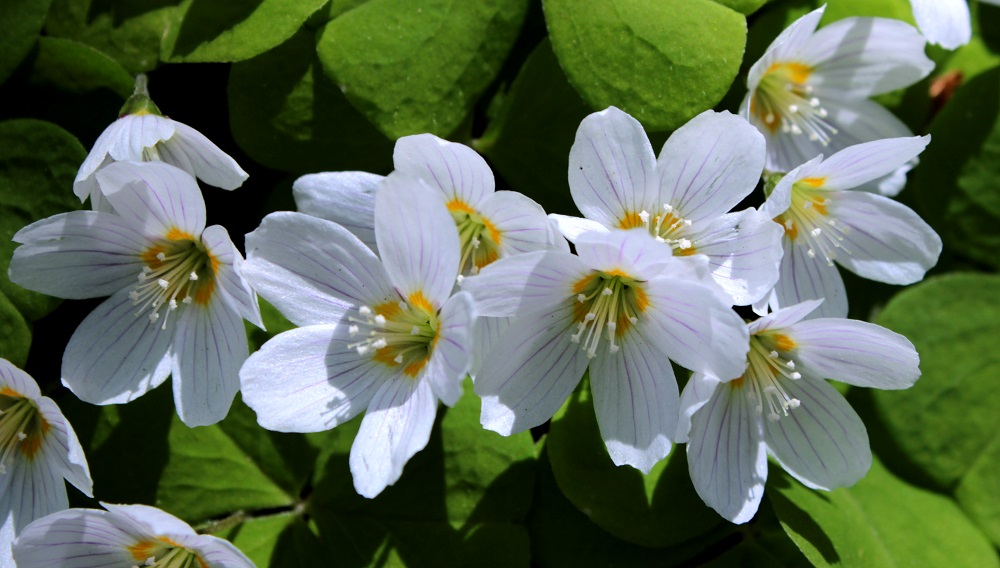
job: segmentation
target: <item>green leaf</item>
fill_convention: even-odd
[[[324,70],[335,80],[355,107],[390,138],[426,132],[447,136],[461,124],[486,88],[495,78],[518,34],[528,6],[528,0],[427,0],[418,4],[404,0],[371,0],[331,20],[320,32],[317,47]]]
[[[549,212],[576,214],[567,180],[568,158],[578,125],[591,112],[567,81],[552,51],[550,42],[546,38],[531,53],[508,92],[504,95],[497,115],[481,138],[472,145],[487,157],[493,166],[512,188],[534,199]]]
[[[5,0],[0,6],[0,22],[4,22],[4,30],[0,37],[0,84],[6,81],[13,71],[28,54],[38,38],[42,28],[52,0]]]
[[[814,566],[944,566],[982,568],[1000,565],[995,550],[956,505],[946,497],[907,484],[894,476],[876,460],[867,475],[853,487],[827,492],[808,489],[778,467],[772,467],[767,491],[783,527]]]
[[[719,4],[726,6],[743,14],[748,15],[753,13],[763,6],[769,0],[717,0]]]
[[[108,89],[125,99],[133,93],[134,79],[116,60],[89,46],[72,40],[50,37],[42,37],[39,41],[39,53],[34,62],[30,82],[35,83],[42,83],[77,94],[83,94],[100,89]]]
[[[825,25],[849,17],[878,17],[899,19],[910,24],[915,25],[909,0],[826,0],[827,6],[820,25]],[[824,2],[816,2],[821,5]]]
[[[86,156],[86,152],[74,136],[54,124],[32,119],[18,119],[0,122],[0,289],[27,320],[34,321],[53,310],[60,300],[24,289],[10,282],[7,276],[11,256],[17,245],[12,240],[13,235],[24,226],[46,217],[79,208],[81,204],[72,191],[72,184],[79,166]]]
[[[175,23],[169,28],[161,46],[161,60],[173,62],[232,62],[250,59],[279,45],[296,33],[310,16],[326,4],[328,0],[229,0],[222,2],[211,0],[186,0],[178,7]]]
[[[317,537],[297,513],[285,513],[265,517],[248,519],[226,531],[214,535],[230,540],[259,568],[271,567],[275,568],[309,566],[322,566],[331,564],[330,552],[326,550]]]
[[[1000,418],[994,410],[1000,405],[1000,358],[995,345],[1000,332],[1000,309],[996,302],[1000,289],[1000,276],[957,273],[931,279],[898,294],[880,315],[878,323],[905,335],[912,341],[921,357],[922,376],[914,387],[905,391],[875,392],[874,401],[894,442],[920,470],[941,487],[954,490],[957,499],[995,543],[1000,543]]]
[[[0,293],[0,358],[6,359],[19,368],[23,368],[27,360],[32,338],[31,330],[21,314],[1,291]]]
[[[45,25],[45,31],[51,36],[72,39],[91,46],[117,60],[131,73],[147,72],[158,66],[162,38],[167,34],[176,17],[177,6],[182,0],[53,0]]]
[[[298,173],[349,169],[376,172],[388,172],[392,167],[392,143],[380,133],[348,103],[340,89],[321,73],[316,56],[313,34],[307,31],[300,31],[281,46],[247,61],[234,64],[230,72],[228,90],[231,126],[235,140],[246,153],[257,162],[274,169]]]
[[[649,547],[675,546],[707,533],[722,523],[722,519],[699,498],[690,482],[685,451],[676,449],[647,475],[629,466],[615,466],[608,453],[599,431],[589,389],[584,385],[567,403],[553,419],[546,446],[556,480],[563,493],[580,511],[585,511],[594,523],[621,539]]]
[[[744,15],[711,0],[661,0],[653,3],[640,0],[545,0],[543,7],[554,51],[570,82],[593,109],[601,109],[614,105],[629,113],[654,132],[675,129],[697,114],[712,107],[724,97],[736,76],[742,59],[747,30]]]

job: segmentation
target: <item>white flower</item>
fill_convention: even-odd
[[[694,373],[681,396],[681,420],[677,434],[678,442],[687,440],[688,467],[696,490],[707,504],[733,523],[745,523],[757,512],[767,476],[767,454],[773,456],[784,469],[808,487],[827,490],[851,485],[864,476],[871,464],[869,441],[864,424],[843,397],[823,379],[829,378],[857,386],[890,389],[908,388],[919,378],[918,356],[910,342],[900,335],[870,323],[843,319],[814,319],[802,321],[821,301],[808,301],[773,313],[748,324],[750,342],[744,375],[728,381],[706,373]]]
[[[85,455],[71,426],[53,401],[41,395],[38,385],[30,376],[4,359],[0,359],[0,526],[0,566],[10,566],[10,542],[29,522],[68,507],[64,478],[88,496],[92,496],[92,483]]]
[[[112,295],[83,321],[72,336],[63,356],[62,382],[82,399],[95,404],[127,403],[173,376],[174,399],[181,419],[189,426],[211,424],[224,418],[239,387],[238,370],[248,352],[243,318],[262,326],[255,296],[239,273],[242,258],[222,226],[207,227],[204,199],[194,179],[182,170],[160,162],[117,162],[102,169],[96,176],[101,189],[115,212],[76,211],[50,217],[23,228],[13,238],[23,245],[15,250],[10,268],[10,280],[26,288],[62,298],[77,299]]]
[[[254,564],[230,542],[210,535],[199,535],[186,523],[156,508],[143,505],[116,505],[101,503],[108,510],[92,509],[68,509],[40,519],[27,526],[13,546],[14,558],[18,566],[41,568],[75,567],[84,568],[142,568],[150,566],[161,568],[253,568]]]
[[[395,173],[385,179],[375,194],[375,235],[381,259],[345,227],[313,216],[288,212],[267,215],[260,227],[246,237],[248,258],[244,271],[259,292],[300,328],[277,335],[249,358],[240,373],[244,400],[256,412],[260,425],[275,431],[308,432],[328,430],[365,411],[349,460],[356,491],[372,498],[399,478],[408,459],[428,443],[439,400],[450,406],[457,402],[471,357],[474,310],[469,293],[452,294],[459,268],[458,234],[450,215],[433,190],[420,181]]]
[[[924,54],[925,39],[911,26],[896,20],[877,18],[847,18],[815,31],[824,9],[820,8],[802,17],[782,32],[748,74],[748,93],[739,111],[765,135],[767,146],[766,170],[786,172],[823,153],[828,155],[855,144],[886,138],[911,136],[912,132],[890,112],[869,97],[909,86],[928,74],[935,66]],[[902,174],[913,165],[909,164],[898,174],[872,183],[872,188],[886,194],[897,194],[905,180]]]
[[[706,256],[691,257],[688,263],[675,258],[645,230],[585,232],[576,236],[577,256],[559,251],[540,251],[500,259],[464,281],[463,288],[474,295],[479,313],[489,316],[518,317],[486,356],[474,388],[483,399],[481,422],[488,429],[508,435],[534,427],[551,418],[575,388],[588,366],[598,423],[612,459],[617,465],[627,464],[647,472],[670,451],[678,416],[678,390],[669,359],[691,369],[733,378],[741,374],[747,348],[745,327],[709,274]]]
[[[930,136],[880,140],[850,147],[824,159],[821,155],[793,170],[780,180],[760,210],[785,227],[780,277],[770,300],[772,308],[789,306],[805,300],[826,298],[815,314],[822,317],[846,317],[848,308],[844,284],[834,262],[863,277],[891,284],[905,285],[921,280],[926,272],[935,265],[942,248],[941,240],[931,227],[909,208],[888,197],[858,190],[865,183],[884,175],[917,156],[928,144]]]
[[[746,306],[762,297],[773,287],[778,277],[781,228],[752,208],[736,213],[727,213],[755,188],[761,176],[765,153],[763,137],[742,118],[727,113],[703,112],[673,133],[657,158],[639,122],[619,109],[612,107],[584,118],[579,128],[569,157],[569,184],[575,203],[586,219],[553,215],[564,235],[571,241],[581,232],[642,227],[670,246],[675,256],[708,255],[713,278],[732,298],[733,303]]]
[[[970,41],[972,34],[969,9],[966,0],[911,0],[914,18],[922,33],[931,44],[937,44],[946,49],[952,50],[966,44]],[[1000,5],[1000,0],[979,0],[979,3]]]
[[[107,211],[107,206],[95,176],[100,169],[116,161],[161,161],[175,166],[210,185],[230,190],[240,187],[248,176],[233,159],[198,131],[184,124],[163,116],[148,95],[145,74],[136,77],[136,93],[124,104],[120,117],[103,131],[78,171],[74,184],[74,193],[83,201],[90,196],[92,209]]]

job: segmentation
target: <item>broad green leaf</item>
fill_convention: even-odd
[[[545,0],[543,5],[554,52],[569,81],[594,110],[616,106],[629,113],[653,131],[674,130],[697,114],[714,106],[728,91],[739,70],[746,38],[746,21],[742,14],[711,0],[662,0],[655,2],[640,0]]]
[[[1,291],[0,293],[0,358],[6,359],[19,368],[23,368],[26,363],[31,343],[32,331],[21,314]]]
[[[51,36],[72,39],[91,46],[117,60],[131,73],[150,71],[158,66],[162,38],[168,33],[180,0],[64,0],[53,0],[45,25],[45,31]]]
[[[767,490],[782,526],[814,566],[938,566],[984,568],[1000,565],[996,552],[984,536],[951,500],[941,495],[909,485],[894,476],[876,460],[865,478],[852,487],[825,492],[808,489],[778,467],[773,467]]]
[[[818,7],[826,2],[827,6],[820,26],[849,17],[878,17],[899,19],[910,24],[915,25],[909,0],[829,0],[825,2],[816,1]]]
[[[246,153],[257,162],[277,170],[300,173],[350,169],[386,173],[391,170],[393,144],[379,132],[347,102],[339,88],[322,74],[316,57],[313,33],[301,31],[279,47],[252,59],[234,64],[230,72],[228,89],[230,122],[235,140]]]
[[[281,44],[297,32],[310,16],[326,4],[328,0],[228,0],[224,2],[209,0],[184,0],[177,10],[174,23],[169,29],[161,45],[161,60],[173,62],[230,62],[246,60],[265,52]]]
[[[49,216],[79,208],[81,204],[72,191],[72,184],[79,166],[87,154],[76,138],[55,124],[31,119],[18,119],[0,122],[0,289],[27,320],[32,321],[44,316],[58,305],[58,299],[26,290],[10,282],[7,276],[11,256],[17,245],[11,240],[14,234],[28,224]]]
[[[953,489],[958,500],[995,542],[1000,543],[1000,417],[995,410],[1000,404],[1000,356],[996,349],[996,339],[1000,334],[1000,276],[956,273],[934,278],[901,292],[887,306],[878,319],[878,323],[905,335],[912,341],[921,357],[922,376],[914,387],[905,391],[874,392],[874,400],[893,441],[921,471],[943,488]]]
[[[30,82],[49,85],[73,93],[82,95],[99,89],[108,89],[124,99],[132,94],[134,86],[134,79],[117,61],[94,48],[72,40],[52,37],[42,37],[39,41],[39,51],[33,65]]]
[[[321,566],[338,564],[330,555],[332,551],[327,550],[298,513],[293,512],[256,518],[249,518],[230,529],[213,535],[228,539],[253,561],[258,568],[277,568],[307,566]]]
[[[580,511],[585,511],[592,521],[618,538],[649,547],[675,546],[695,538],[719,526],[723,521],[717,514],[705,505],[695,492],[690,480],[684,447],[676,448],[647,475],[629,466],[615,466],[607,452],[599,431],[589,389],[584,385],[553,418],[546,446],[556,480],[563,493]]]
[[[30,51],[38,38],[42,28],[52,0],[6,0],[0,4],[0,22],[4,22],[4,30],[0,37],[0,85],[4,82]]]
[[[495,78],[518,34],[528,6],[528,0],[427,0],[418,4],[404,0],[370,0],[327,23],[318,36],[317,48],[324,70],[340,87],[354,106],[389,138],[427,132],[447,137],[463,122],[484,91]]]
[[[716,0],[721,4],[746,15],[752,14],[763,6],[769,0]]]

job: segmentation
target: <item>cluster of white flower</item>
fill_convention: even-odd
[[[302,176],[293,187],[299,212],[272,213],[247,238],[245,263],[223,227],[205,227],[205,206],[196,179],[231,190],[247,177],[234,161],[193,129],[160,116],[143,83],[81,167],[74,190],[94,208],[37,221],[19,232],[9,277],[24,287],[65,298],[110,297],[79,325],[63,356],[62,381],[81,399],[98,404],[126,403],[173,376],[176,411],[187,425],[212,424],[224,418],[238,388],[264,428],[287,432],[324,431],[365,413],[348,461],[358,493],[372,498],[399,479],[408,460],[428,443],[439,402],[455,405],[467,374],[482,400],[482,426],[507,436],[549,421],[588,372],[598,423],[612,461],[648,472],[679,443],[685,443],[694,486],[706,503],[732,522],[749,521],[761,501],[769,455],[807,486],[828,490],[860,480],[872,463],[867,434],[857,414],[824,379],[875,388],[904,389],[919,378],[918,356],[906,338],[875,325],[847,319],[847,298],[836,264],[866,278],[894,284],[916,283],[936,263],[942,242],[914,212],[892,199],[930,137],[917,137],[869,96],[908,86],[930,72],[923,39],[911,26],[887,20],[854,17],[816,31],[822,8],[793,23],[750,71],[742,116],[707,110],[672,134],[657,158],[639,122],[613,106],[584,119],[570,153],[569,186],[583,218],[549,215],[523,194],[496,190],[490,167],[473,149],[426,134],[401,138],[395,148],[393,173],[385,177],[355,171]],[[90,483],[82,450],[58,410],[22,371],[0,364],[0,514],[7,512],[6,543],[19,533],[13,556],[33,566],[56,565],[70,554],[108,554],[107,566],[199,560],[210,567],[250,565],[239,552],[151,508],[106,505],[107,511],[71,510],[27,523],[66,506],[60,474],[89,495]],[[259,326],[258,292],[295,324],[248,357],[243,318]],[[763,179],[766,197],[759,206],[737,210]],[[673,363],[693,373],[680,393]],[[52,497],[25,509],[27,495]]]

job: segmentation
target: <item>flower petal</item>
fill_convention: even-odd
[[[679,394],[671,363],[665,354],[641,335],[641,330],[636,329],[619,337],[619,351],[613,354],[604,349],[599,350],[590,365],[590,378],[596,414],[601,433],[613,462],[617,465],[630,465],[648,474],[654,465],[669,454],[678,423]]]
[[[42,397],[41,393],[36,381],[24,371],[18,368],[6,359],[0,358],[0,389],[9,388],[17,393],[21,396],[36,402]]]
[[[30,566],[40,568],[108,568],[133,565],[144,562],[133,557],[128,548],[150,535],[144,535],[133,527],[125,525],[115,516],[104,511],[85,509],[69,509],[53,514],[34,522],[21,533],[13,549],[14,558],[19,566]]]
[[[721,383],[718,379],[701,373],[693,373],[690,377],[681,394],[679,405],[679,421],[675,439],[675,443],[688,443],[693,415],[707,403]]]
[[[176,121],[153,114],[132,114],[121,117],[116,122],[121,123],[108,146],[108,154],[116,161],[127,161],[140,162],[144,160],[143,149],[151,148],[159,142],[168,139],[175,134]]]
[[[503,317],[477,317],[474,324],[474,347],[472,351],[472,362],[470,372],[474,380],[482,366],[484,360],[490,352],[495,349],[501,336],[510,328],[513,318]]]
[[[608,232],[609,230],[605,225],[593,220],[557,214],[549,214],[550,219],[555,221],[561,234],[568,240],[575,243],[577,237],[581,234],[588,231],[603,232]]]
[[[7,470],[3,475],[9,478],[6,486],[0,486],[4,490],[0,495],[0,512],[5,515],[9,511],[13,520],[14,533],[18,533],[31,522],[68,507],[68,500],[65,485],[58,462],[48,455],[36,454],[34,460],[18,459],[7,464]]]
[[[114,161],[112,157],[107,154],[113,141],[121,135],[121,130],[126,123],[119,118],[106,128],[97,139],[91,150],[80,167],[74,181],[74,194],[83,202],[88,197],[99,191],[94,174],[100,169]]]
[[[375,391],[397,373],[392,368],[360,355],[349,345],[355,342],[346,325],[314,325],[295,329],[278,334],[247,359],[240,372],[243,401],[257,413],[257,421],[268,430],[284,432],[315,432],[328,430],[349,420],[367,408]]]
[[[858,191],[842,191],[831,197],[828,209],[831,216],[837,219],[842,229],[843,239],[841,246],[845,253],[837,257],[836,262],[862,277],[892,284],[907,285],[921,280],[927,271],[935,265],[942,250],[942,241],[933,229],[908,207],[887,197]]]
[[[261,295],[291,321],[299,326],[338,322],[346,311],[360,305],[374,305],[395,296],[384,270],[375,253],[345,228],[328,221],[299,213],[279,212],[267,215],[257,229],[246,236],[247,261],[241,266],[244,276]]]
[[[85,454],[75,432],[58,407],[52,400],[46,397],[42,397],[36,401],[41,415],[51,428],[44,438],[42,452],[46,453],[46,460],[57,469],[64,478],[87,496],[92,497],[92,488],[93,484]]]
[[[930,141],[930,135],[883,139],[848,147],[830,156],[810,172],[809,177],[824,178],[822,188],[834,190],[843,190],[855,188],[874,180],[893,173],[918,156],[925,148]]]
[[[121,289],[134,284],[144,265],[139,255],[145,249],[152,245],[152,241],[118,216],[94,211],[75,211],[42,219],[18,231],[14,236],[14,241],[24,243],[14,251],[9,270],[11,281],[23,287],[57,297],[75,299],[108,296]]]
[[[823,303],[812,312],[812,317],[847,317],[848,308],[846,292],[843,281],[836,267],[828,263],[825,259],[817,257],[813,258],[808,255],[809,246],[796,244],[786,236],[782,239],[784,252],[780,267],[780,276],[775,288],[774,301],[770,307],[774,310],[798,304],[806,300],[824,299]]]
[[[658,203],[672,204],[677,216],[697,222],[715,218],[733,208],[757,186],[764,165],[765,149],[763,136],[743,118],[726,112],[705,111],[675,131],[666,142],[657,161],[657,169],[660,191]]]
[[[430,134],[418,134],[397,139],[393,156],[395,170],[407,176],[423,180],[428,187],[440,190],[446,203],[456,200],[476,209],[480,208],[482,202],[495,191],[495,183],[493,174],[486,162],[476,151],[464,145],[447,141]]]
[[[231,308],[256,326],[263,328],[263,326],[256,294],[242,275],[243,258],[232,242],[225,228],[217,224],[206,228],[202,235],[202,240],[207,252],[218,262],[218,268],[215,276],[219,286],[218,291]]]
[[[614,106],[588,116],[581,122],[569,157],[569,183],[574,202],[585,217],[609,227],[617,227],[625,215],[658,208],[655,180],[655,155],[641,124],[631,116]]]
[[[298,178],[293,184],[293,195],[299,212],[318,217],[340,224],[354,234],[374,251],[376,250],[374,226],[375,189],[385,176],[349,170],[348,172],[326,172],[306,175]]]
[[[703,229],[699,228],[698,233],[693,240],[695,249],[698,253],[708,256],[712,277],[729,295],[735,305],[748,305],[761,298],[773,288],[778,279],[780,258],[783,253],[781,242],[783,228],[768,217],[750,207],[742,212],[723,215]]]
[[[920,30],[927,39],[929,43],[941,45],[945,49],[952,50],[966,44],[970,41],[972,32],[968,7],[965,0],[911,0],[914,18]]]
[[[503,258],[484,267],[477,276],[463,278],[461,289],[471,293],[476,301],[476,309],[479,316],[498,317],[508,317],[548,310],[557,303],[573,297],[573,285],[590,272],[577,256],[557,251],[538,251]]]
[[[666,268],[674,263],[670,247],[659,242],[644,229],[633,229],[628,231],[616,230],[608,232],[589,232],[579,235],[575,242],[577,253],[581,261],[591,269],[606,272],[619,271],[639,280],[647,280],[663,272]]]
[[[206,211],[203,197],[195,179],[182,170],[161,162],[117,162],[102,169],[97,175],[98,183],[117,214],[136,229],[150,236],[164,237],[173,230],[195,236],[200,235],[206,225]]]
[[[742,388],[732,382],[717,385],[708,402],[693,414],[690,436],[687,446],[689,470],[694,487],[705,503],[731,522],[742,524],[750,520],[755,514],[762,498],[767,474],[767,463],[760,417]]]
[[[395,172],[387,177],[376,193],[375,229],[378,251],[390,281],[403,296],[408,298],[412,294],[421,293],[438,308],[444,304],[454,287],[459,273],[460,248],[459,237],[453,218],[436,193],[421,180]]]
[[[174,121],[175,134],[164,141],[157,147],[161,161],[178,166],[209,185],[228,190],[232,190],[241,186],[248,176],[235,160],[198,131],[182,123]]]
[[[580,381],[589,361],[580,344],[569,340],[574,328],[574,307],[568,303],[562,307],[542,313],[527,314],[514,322],[498,343],[495,350],[487,356],[475,382],[475,391],[482,399],[481,423],[486,428],[506,436],[532,428],[550,419],[566,400]]]
[[[748,330],[751,335],[762,331],[786,328],[798,323],[804,319],[820,305],[824,300],[820,299],[818,300],[810,300],[785,307],[759,318],[748,324]]]
[[[823,160],[823,154],[818,154],[790,171],[779,180],[759,210],[761,214],[772,219],[783,213],[790,207],[792,199],[792,187],[795,182],[805,178],[810,177]]]
[[[499,232],[501,236],[500,246],[505,256],[550,248],[550,221],[541,206],[529,198],[519,193],[511,191],[498,191],[487,197],[483,202],[479,211],[482,216],[489,220]]]
[[[441,309],[439,327],[432,356],[425,376],[430,383],[434,393],[445,405],[452,406],[457,402],[462,393],[461,383],[470,368],[472,360],[475,328],[475,308],[472,296],[466,292],[460,292],[449,299]]]
[[[851,485],[865,475],[871,464],[869,441],[865,427],[856,413],[841,395],[824,381],[804,377],[798,380],[778,379],[787,395],[800,401],[800,405],[776,421],[764,420],[765,441],[769,451],[786,471],[810,488],[828,490]]]
[[[771,65],[779,61],[798,59],[798,55],[814,33],[825,10],[825,4],[819,8],[801,17],[784,29],[768,47],[764,54],[749,70],[747,80],[748,89],[751,95],[757,88],[759,82]],[[741,109],[741,114],[747,115]]]
[[[795,359],[801,372],[816,379],[829,378],[857,386],[886,389],[902,389],[911,387],[920,376],[919,357],[911,342],[903,336],[877,325],[861,321],[831,318],[809,320],[798,323],[788,331],[789,336],[797,345]]]
[[[372,499],[398,480],[406,463],[417,452],[424,448],[428,442],[436,414],[438,402],[428,381],[414,381],[407,377],[399,375],[381,385],[372,399],[351,449],[349,463],[357,493]]]

